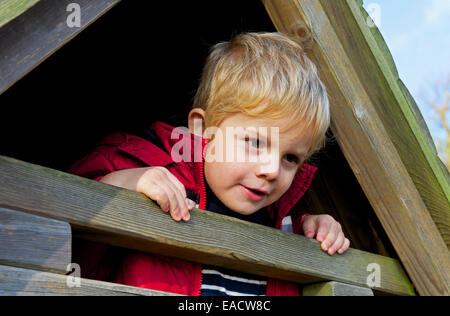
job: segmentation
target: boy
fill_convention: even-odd
[[[158,203],[164,212],[168,212],[175,221],[190,220],[189,211],[198,203],[199,208],[261,224],[304,234],[321,242],[322,249],[330,254],[346,252],[350,242],[344,237],[340,224],[328,215],[304,215],[294,220],[290,219],[289,212],[302,196],[312,181],[316,168],[304,163],[324,142],[325,133],[329,126],[329,105],[325,88],[318,77],[316,69],[298,44],[287,36],[277,33],[249,33],[236,36],[232,41],[216,45],[207,59],[192,110],[188,118],[189,132],[158,122],[152,125],[141,137],[120,133],[108,136],[92,154],[75,164],[70,171],[109,184],[141,192]],[[133,251],[119,252],[106,247],[90,245],[81,249],[82,253],[78,259],[84,276],[165,291],[190,295],[298,295],[298,286],[289,282],[270,279]]]

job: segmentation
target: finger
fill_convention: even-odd
[[[176,194],[173,190],[170,185],[167,184],[167,182],[161,181],[158,185],[159,189],[163,191],[164,193],[165,198],[162,198],[166,200],[167,200],[169,205],[168,210],[172,218],[176,221],[182,220],[181,219],[181,212],[179,211],[178,200],[176,196]],[[166,203],[166,208],[167,206],[167,201]]]
[[[188,221],[190,218],[189,210],[190,211],[189,205],[186,200],[187,199],[186,192],[184,185],[172,174],[166,169],[165,168],[165,172],[167,176],[167,179],[169,187],[173,190],[177,199],[178,211],[180,212],[180,216],[184,219],[182,220]]]
[[[186,202],[186,197],[182,195],[178,189],[173,187],[173,185],[170,185],[170,188],[174,194],[175,198],[177,202],[177,211],[182,219],[186,221],[190,220],[189,210],[188,206]]]
[[[169,197],[172,203],[171,206],[171,214],[173,219],[177,221],[179,221],[186,216],[187,208],[186,210],[186,205],[183,199],[179,196],[179,192],[176,190],[170,185],[168,185]]]
[[[330,226],[332,222],[326,216],[324,217],[318,217],[318,227],[316,239],[320,242],[323,242],[326,238],[330,231]]]
[[[303,231],[305,236],[309,238],[313,238],[315,235],[317,227],[317,223],[315,219],[314,218],[308,219],[308,217],[306,217],[304,222],[303,225]]]
[[[186,202],[189,209],[190,210],[192,210],[195,206],[196,208],[196,204],[193,200],[186,198]]]
[[[350,245],[350,241],[346,238],[345,238],[343,246],[338,250],[338,253],[341,254],[348,250],[348,249]]]
[[[324,251],[328,251],[331,246],[335,243],[341,230],[340,224],[336,222],[335,221],[332,225],[331,223],[331,227],[325,239],[322,243],[322,248]]]
[[[341,231],[333,245],[330,246],[328,250],[328,254],[331,255],[332,255],[339,249],[343,246],[345,239],[344,235]]]
[[[171,172],[164,168],[164,170],[166,174],[168,179],[179,191],[181,195],[184,199],[187,197],[186,194],[186,190],[184,186]]]
[[[183,198],[177,198],[177,194],[179,195],[182,193],[177,193],[178,189],[174,190],[175,185],[169,180],[168,174],[164,170],[166,169],[158,167],[152,170],[156,171],[151,178],[147,177],[141,184],[141,192],[148,196],[150,198],[156,201],[161,208],[165,212],[170,212],[172,218],[177,221],[181,220],[180,204],[186,209],[186,205]]]
[[[159,205],[163,212],[167,212],[166,213],[170,211],[170,202],[165,190],[164,190],[162,186],[158,186],[154,185],[149,188],[145,187],[142,189],[142,193],[143,193],[151,199],[153,200]]]

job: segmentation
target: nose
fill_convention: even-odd
[[[273,155],[270,155],[266,160],[258,163],[256,170],[256,176],[261,177],[265,177],[268,181],[273,180],[277,178],[280,172],[280,162],[278,158]]]

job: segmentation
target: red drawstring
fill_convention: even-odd
[[[206,191],[206,186],[204,176],[204,168],[205,154],[206,146],[208,142],[208,140],[202,138],[202,158],[200,164],[200,178],[201,182],[199,207],[199,209],[206,210],[206,198],[207,200]]]

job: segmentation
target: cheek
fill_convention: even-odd
[[[206,163],[205,161],[205,176],[208,183],[212,189],[217,188],[225,188],[236,183],[241,179],[240,175],[242,172],[241,168],[237,168],[236,164],[221,162],[214,162]]]
[[[289,173],[281,175],[279,178],[279,180],[275,191],[273,192],[277,195],[273,197],[275,198],[273,199],[277,200],[289,189],[292,183],[295,173],[291,172],[289,172]]]

